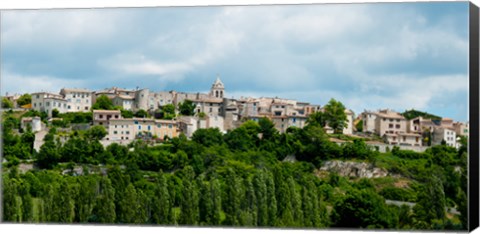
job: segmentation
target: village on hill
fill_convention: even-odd
[[[167,137],[172,139],[182,133],[190,138],[197,129],[208,128],[218,128],[223,134],[238,127],[247,120],[257,121],[261,118],[268,118],[280,133],[285,133],[289,127],[304,128],[309,117],[313,117],[315,113],[323,113],[331,119],[329,124],[327,120],[323,121],[325,132],[329,134],[339,133],[352,138],[364,138],[370,144],[384,152],[387,147],[396,146],[406,149],[422,152],[429,146],[444,144],[458,148],[460,136],[468,136],[468,123],[456,122],[449,118],[437,116],[414,110],[401,113],[388,109],[373,111],[365,111],[357,115],[352,111],[336,100],[323,106],[300,101],[276,97],[253,97],[227,98],[225,87],[218,76],[208,93],[191,93],[171,91],[152,92],[147,88],[130,90],[114,87],[103,90],[93,91],[87,89],[63,88],[59,93],[39,92],[21,95],[6,95],[3,99],[3,111],[11,109],[30,113],[21,118],[22,129],[29,125],[39,138],[45,135],[51,126],[62,127],[66,129],[84,129],[99,125],[106,129],[107,135],[101,140],[105,146],[112,143],[127,144],[139,139],[161,142]],[[89,114],[83,121],[71,121],[60,116],[67,113],[78,113],[82,116]],[[344,113],[332,113],[326,107],[338,104]],[[345,137],[332,136],[332,141],[340,143],[345,142]],[[37,139],[35,147],[39,151],[43,140]],[[25,102],[27,96],[31,101]]]

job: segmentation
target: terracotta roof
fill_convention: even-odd
[[[69,88],[64,88],[60,91],[63,92],[61,91],[66,92],[81,92],[88,93],[92,93],[92,91],[85,89]]]
[[[412,133],[398,133],[399,136],[410,136],[421,137],[421,135],[420,134]]]
[[[120,114],[122,112],[119,110],[93,110],[93,113],[116,113]]]
[[[394,112],[384,113],[379,113],[381,112],[377,113],[376,113],[379,117],[386,118],[403,119],[404,119],[406,118],[398,113]]]
[[[133,100],[134,98],[135,97],[124,95],[118,95],[114,98],[117,98],[129,100]]]

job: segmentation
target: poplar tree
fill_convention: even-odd
[[[257,205],[257,225],[260,226],[267,226],[268,224],[268,215],[267,194],[267,189],[265,179],[265,174],[263,170],[258,170],[253,179],[253,184],[256,197]]]
[[[210,196],[212,200],[212,208],[207,214],[207,220],[210,220],[210,224],[213,225],[220,225],[221,219],[221,213],[222,209],[221,204],[222,204],[221,193],[222,193],[219,180],[215,178],[210,181],[210,191],[209,189]]]
[[[172,204],[168,189],[168,185],[164,173],[160,171],[159,174],[157,185],[155,189],[155,197],[153,198],[152,211],[152,219],[154,223],[159,224],[170,224],[172,221]]]
[[[180,223],[188,225],[196,225],[198,220],[199,213],[198,208],[198,192],[195,183],[194,178],[195,176],[193,168],[190,166],[186,166],[184,170],[184,174],[185,176],[183,180],[183,184],[182,197],[180,204],[181,213],[180,216]]]
[[[114,223],[116,218],[115,195],[115,190],[109,178],[103,175],[99,182],[99,194],[96,200],[95,211],[96,216],[99,223]]]
[[[277,202],[275,189],[275,185],[272,174],[269,172],[267,172],[266,175],[267,200],[268,212],[268,225],[274,227],[277,221]]]

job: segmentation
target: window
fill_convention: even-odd
[[[157,123],[157,127],[160,128],[163,126],[159,123],[158,125]]]
[[[406,136],[403,136],[403,140],[405,143],[406,140]]]
[[[115,131],[114,130],[114,134],[117,134],[119,132]]]
[[[81,107],[77,106],[77,110],[81,109],[79,108]]]
[[[172,128],[172,124],[169,124],[168,127],[169,128],[171,129]]]
[[[419,141],[419,137],[416,137],[416,141],[418,144]]]
[[[138,129],[141,130],[141,125],[140,126],[139,124]]]
[[[115,118],[118,119],[118,115],[115,115]]]
[[[117,128],[117,125],[115,125],[115,128]]]
[[[128,135],[129,133],[130,135],[129,131],[124,132]],[[127,139],[128,139],[128,138],[127,137]]]
[[[209,112],[212,112],[212,108],[209,108]]]
[[[46,102],[46,106],[50,106],[50,102]]]
[[[293,123],[297,122],[296,121],[296,118],[293,118]]]
[[[99,118],[103,118],[103,114],[102,116],[100,113]],[[69,108],[70,110],[70,105]]]
[[[151,126],[150,125],[146,128],[150,131],[151,130]]]
[[[389,124],[389,128],[393,128],[393,124]]]
[[[88,107],[86,106],[85,105],[84,110],[88,110]]]
[[[393,137],[393,141],[396,141],[396,137]]]
[[[36,107],[36,103],[34,103],[33,106]]]
[[[400,124],[396,124],[396,128],[399,129],[400,128]]]

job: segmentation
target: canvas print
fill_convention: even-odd
[[[2,221],[12,223],[49,223],[170,226],[324,229],[467,230],[467,176],[469,127],[468,106],[469,4],[465,2],[431,2],[427,3],[325,4],[240,6],[30,10],[1,11],[2,179]]]

